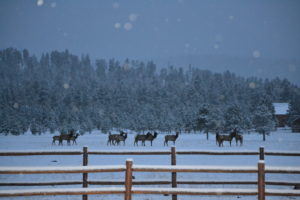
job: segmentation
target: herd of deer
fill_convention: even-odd
[[[228,135],[222,135],[217,132],[216,135],[216,143],[219,147],[224,146],[222,142],[227,141],[230,143],[230,147],[231,145],[232,139],[235,138],[237,145],[239,141],[241,146],[243,143],[243,136],[239,134],[238,134],[236,129],[233,129],[235,130]],[[68,145],[70,145],[72,140],[74,142],[71,144],[77,144],[76,139],[78,138],[79,134],[72,130],[67,134],[62,134],[62,133],[58,136],[53,136],[52,144],[55,144],[57,140],[59,143],[57,144],[62,145],[64,140],[66,140]],[[118,134],[112,134],[109,132],[107,143],[107,145],[120,145],[121,141],[125,146],[125,142],[128,134],[122,131]],[[158,133],[156,132],[155,131],[152,135],[149,131],[147,134],[137,134],[134,139],[134,145],[138,146],[138,142],[140,141],[142,146],[145,146],[145,141],[150,141],[151,146],[154,139],[157,138]],[[175,146],[175,143],[179,135],[177,131],[175,135],[166,135],[164,138],[164,146],[168,146],[168,142],[171,141]]]
[[[78,133],[74,133],[76,132],[72,130],[67,134],[63,134],[62,132],[59,136],[53,136],[52,145],[56,143],[56,141],[60,142],[57,144],[62,145],[63,145],[63,141],[66,140],[68,145],[70,145],[72,140],[73,142],[72,144],[77,144],[76,139],[77,139],[79,135]]]
[[[134,145],[138,146],[138,142],[140,141],[142,146],[145,146],[145,142],[148,141],[150,141],[151,146],[154,139],[157,138],[157,132],[154,132],[152,135],[149,131],[147,134],[139,134],[135,136],[134,141]],[[127,137],[127,133],[121,131],[120,134],[113,134],[109,133],[107,144],[108,145],[119,145],[121,141],[123,141],[123,145],[125,145],[125,141]],[[165,137],[164,146],[167,145],[168,147],[168,142],[171,141],[175,144],[177,137],[178,139],[179,134],[177,131],[176,135],[166,135]]]
[[[237,129],[233,129],[235,130],[228,135],[223,135],[219,134],[219,132],[216,133],[216,142],[219,147],[224,146],[223,143],[224,141],[228,141],[230,144],[231,147],[231,143],[234,137],[236,141],[236,144],[237,146],[239,141],[241,146],[243,143],[243,136],[239,134],[238,135]]]

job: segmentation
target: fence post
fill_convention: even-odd
[[[88,164],[88,147],[83,147],[83,166],[87,166]],[[83,183],[82,187],[85,188],[89,187],[88,186],[88,173],[83,173]],[[82,200],[88,200],[88,195],[82,195]]]
[[[264,147],[260,147],[259,150],[259,158],[260,160],[264,160],[264,155],[265,155],[264,151]]]
[[[176,148],[177,147],[173,146],[171,148],[171,165],[176,165]],[[177,174],[176,172],[172,172],[172,188],[176,188],[177,186]],[[177,200],[177,195],[173,194],[172,196],[172,200]]]
[[[265,200],[265,162],[262,160],[261,159],[258,163],[258,200]]]
[[[127,200],[131,200],[131,196],[132,184],[132,170],[133,160],[131,159],[127,159],[126,162],[126,166],[125,183],[125,195],[124,199]]]

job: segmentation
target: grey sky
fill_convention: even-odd
[[[48,52],[52,50],[63,50],[68,49],[73,53],[79,55],[88,53],[93,58],[116,58],[120,59],[129,58],[145,59],[169,57],[181,55],[215,55],[299,59],[300,53],[300,1],[282,0],[248,0],[244,1],[236,0],[219,1],[209,0],[144,0],[122,0],[118,1],[74,0],[65,1],[57,0],[30,0],[26,1],[18,0],[0,0],[0,48],[14,47],[20,49],[26,48],[31,52],[38,55],[42,52]]]

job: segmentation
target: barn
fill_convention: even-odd
[[[291,122],[291,126],[292,132],[300,132],[300,116],[296,118]]]
[[[288,111],[289,107],[289,103],[273,103],[274,108],[275,112],[275,117],[277,121],[277,127],[285,127],[287,125],[288,117],[289,119]]]

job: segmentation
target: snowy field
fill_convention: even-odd
[[[91,150],[169,150],[171,145],[168,147],[163,147],[164,137],[165,134],[160,134],[153,142],[152,148],[149,142],[146,142],[146,147],[133,145],[135,133],[129,133],[125,146],[107,146],[106,144],[108,135],[100,133],[99,131],[95,131],[90,134],[86,134],[77,138],[77,145],[68,146],[65,141],[63,146],[56,145],[52,145],[52,138],[53,134],[48,133],[36,136],[29,134],[18,136],[0,136],[0,151],[17,150],[81,150],[85,145]],[[180,134],[176,144],[176,150],[196,150],[245,151],[258,151],[260,146],[264,146],[266,151],[300,151],[300,134],[292,133],[288,130],[279,130],[267,136],[266,141],[262,141],[262,136],[256,133],[244,134],[244,146],[236,146],[234,140],[230,148],[228,141],[224,143],[224,147],[220,147],[216,146],[215,135],[211,134],[208,141],[205,134]],[[82,166],[82,156],[75,155],[65,156],[32,156],[0,157],[0,166]],[[235,156],[183,155],[177,155],[177,165],[215,165],[238,166],[256,166],[258,161],[258,156]],[[125,164],[126,158],[133,158],[134,164],[153,165],[159,164],[164,165],[170,164],[170,156],[166,155],[159,156],[149,155],[145,156],[135,155],[136,156],[128,155],[125,156],[89,155],[89,165],[106,165]],[[35,175],[0,175],[0,182],[51,181],[59,181],[82,180],[82,174],[37,174]],[[178,173],[177,178],[179,180],[257,180],[257,174],[224,174],[202,173]],[[300,166],[300,157],[265,156],[266,165],[279,166]],[[94,173],[89,175],[89,180],[124,180],[124,173]],[[136,180],[154,179],[171,180],[170,173],[152,173],[134,173]],[[256,185],[178,185],[178,187],[187,188],[256,188]],[[258,199],[254,196],[223,196],[219,197],[211,196],[178,196],[180,200],[187,199],[219,199]],[[273,180],[300,181],[300,175],[276,174],[266,175],[266,180]],[[0,198],[4,199],[81,199],[81,196],[39,196],[35,197],[28,197]],[[156,195],[135,195],[132,199],[155,200],[153,199],[166,200],[171,198],[170,196]],[[0,187],[1,190],[6,189],[52,188],[75,187],[81,188],[80,184],[72,186],[53,186],[31,187]],[[88,199],[123,199],[123,195],[90,195]],[[267,197],[267,199],[300,199],[300,197]],[[283,188],[288,189],[293,187],[283,186],[268,186],[268,188]],[[146,187],[162,187],[156,185]],[[88,186],[91,187],[102,187],[100,186]],[[163,187],[169,187],[165,184]]]

